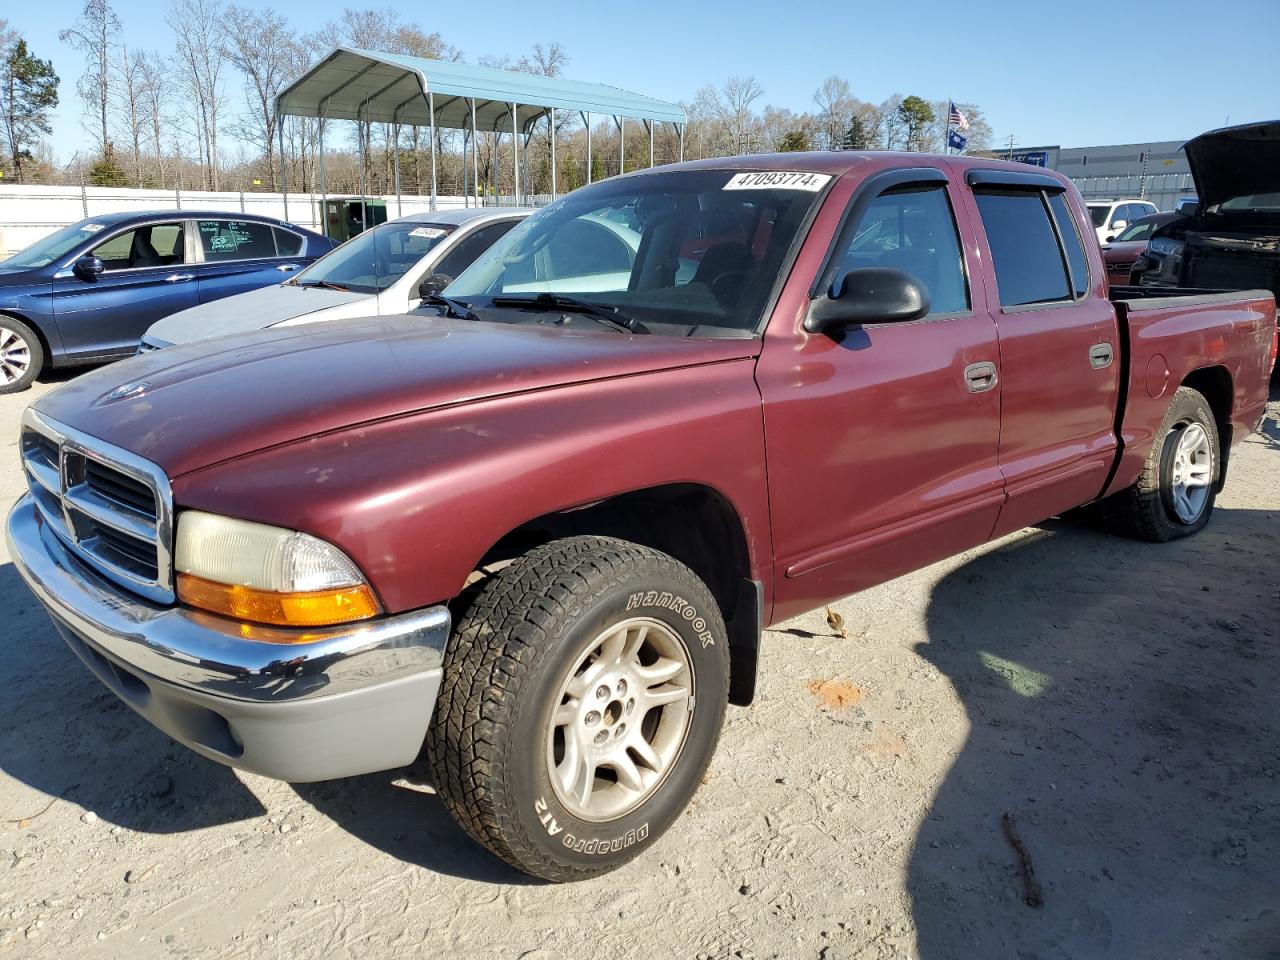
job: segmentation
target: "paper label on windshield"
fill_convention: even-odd
[[[80,229],[84,232],[92,234],[100,231],[104,229],[104,225],[95,223],[84,224]]]
[[[447,231],[438,228],[428,227],[419,227],[410,231],[409,236],[422,238],[433,239],[445,236]]]
[[[767,171],[745,173],[734,175],[722,189],[727,190],[778,189],[796,190],[808,192],[818,192],[831,179],[830,175],[802,172]]]

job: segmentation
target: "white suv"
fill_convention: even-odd
[[[1150,201],[1135,199],[1120,199],[1118,200],[1106,200],[1088,201],[1087,205],[1099,243],[1107,243],[1116,236],[1129,224],[1141,217],[1160,212],[1158,207]]]

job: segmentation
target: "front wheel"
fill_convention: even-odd
[[[44,352],[40,339],[25,323],[8,316],[0,315],[0,394],[16,393],[26,390],[40,373],[44,362]]]
[[[635,857],[660,836],[686,807],[712,758],[727,703],[729,667],[726,632],[719,609],[706,586],[688,568],[666,554],[625,541],[599,537],[574,537],[549,543],[519,558],[485,584],[461,619],[446,651],[443,683],[428,739],[428,752],[437,788],[448,809],[473,838],[516,868],[544,879],[563,882],[604,873]]]

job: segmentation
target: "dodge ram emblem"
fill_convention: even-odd
[[[106,400],[112,401],[141,396],[150,388],[151,384],[149,381],[138,381],[122,385],[109,393]]]

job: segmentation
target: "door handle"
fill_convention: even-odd
[[[165,283],[172,283],[188,281],[194,279],[194,275],[189,273],[184,274],[173,274],[165,278]]]
[[[283,272],[292,272],[300,268],[297,264],[281,264],[276,267],[277,270]]]
[[[1112,363],[1113,357],[1113,349],[1111,344],[1105,342],[1092,345],[1089,349],[1089,357],[1092,368],[1099,369],[1108,367]]]
[[[968,391],[972,393],[985,392],[995,387],[998,381],[996,363],[984,361],[970,364],[964,368],[964,375]]]

